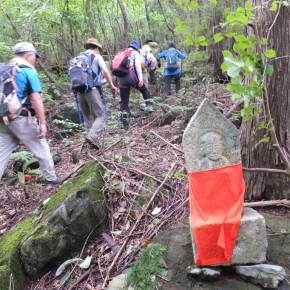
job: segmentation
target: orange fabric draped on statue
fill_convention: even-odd
[[[243,206],[245,188],[245,184],[243,179],[242,164],[233,165],[215,169],[189,173],[190,212],[190,216],[191,228],[197,248],[196,259],[196,264],[202,266],[213,264],[222,264],[230,261],[238,234]]]

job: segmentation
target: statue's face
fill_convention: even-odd
[[[200,137],[200,145],[204,155],[205,158],[206,156],[209,160],[213,161],[217,161],[222,157],[223,147],[221,136],[216,133],[207,133]]]

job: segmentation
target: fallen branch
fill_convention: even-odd
[[[116,262],[121,254],[127,243],[130,237],[138,225],[140,221],[144,215],[148,210],[152,202],[160,190],[163,186],[166,180],[168,179],[172,172],[174,172],[176,163],[174,163],[164,179],[160,185],[154,193],[145,208],[138,217],[134,225],[128,234],[120,249],[116,255],[113,261],[109,267],[107,271],[107,273],[103,283],[102,288],[106,289],[105,288],[111,271],[115,265]]]
[[[160,184],[164,181],[162,181],[149,174],[143,172],[137,169],[135,169],[123,166],[119,164],[117,166],[129,171],[138,173],[144,176],[146,176],[153,179],[154,180]],[[164,184],[164,187],[169,188],[167,189],[173,190],[172,187],[166,184]],[[103,160],[103,161],[108,162],[110,161]]]
[[[163,141],[177,151],[181,153],[183,153],[185,152],[181,149],[172,144],[159,135],[153,131],[151,130],[150,132],[152,133]]]
[[[290,201],[286,199],[282,199],[284,200],[275,200],[267,201],[249,202],[245,202],[244,205],[246,207],[260,207],[277,206],[284,206],[288,208],[290,208]]]
[[[260,172],[277,173],[284,174],[289,176],[288,171],[284,170],[277,169],[263,168],[243,168],[243,171],[250,172]]]

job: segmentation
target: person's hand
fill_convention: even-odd
[[[159,59],[157,62],[158,62],[158,68],[160,68],[161,67],[161,63]]]
[[[72,91],[69,96],[71,100],[74,100],[75,99],[75,95]]]
[[[144,83],[143,80],[140,80],[138,84],[138,87],[142,87]]]
[[[45,122],[43,123],[42,124],[40,121],[39,126],[38,138],[41,139],[45,138],[47,133],[47,127]]]
[[[114,86],[112,86],[111,89],[113,94],[119,95],[117,94],[119,94],[119,90],[118,87]]]

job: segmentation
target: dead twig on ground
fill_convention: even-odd
[[[110,276],[110,273],[114,266],[119,256],[120,256],[128,241],[130,236],[134,231],[138,225],[140,221],[144,215],[148,210],[151,204],[155,197],[163,186],[163,185],[169,177],[174,170],[175,170],[175,166],[176,164],[174,163],[164,179],[151,198],[146,206],[145,210],[141,212],[134,225],[127,236],[120,249],[116,255],[113,261],[109,267],[107,271],[107,273],[103,283],[102,287],[105,288],[108,280]]]
[[[172,144],[159,135],[153,131],[151,130],[150,132],[152,133],[163,141],[177,151],[181,153],[183,153],[185,152],[181,149]]]

